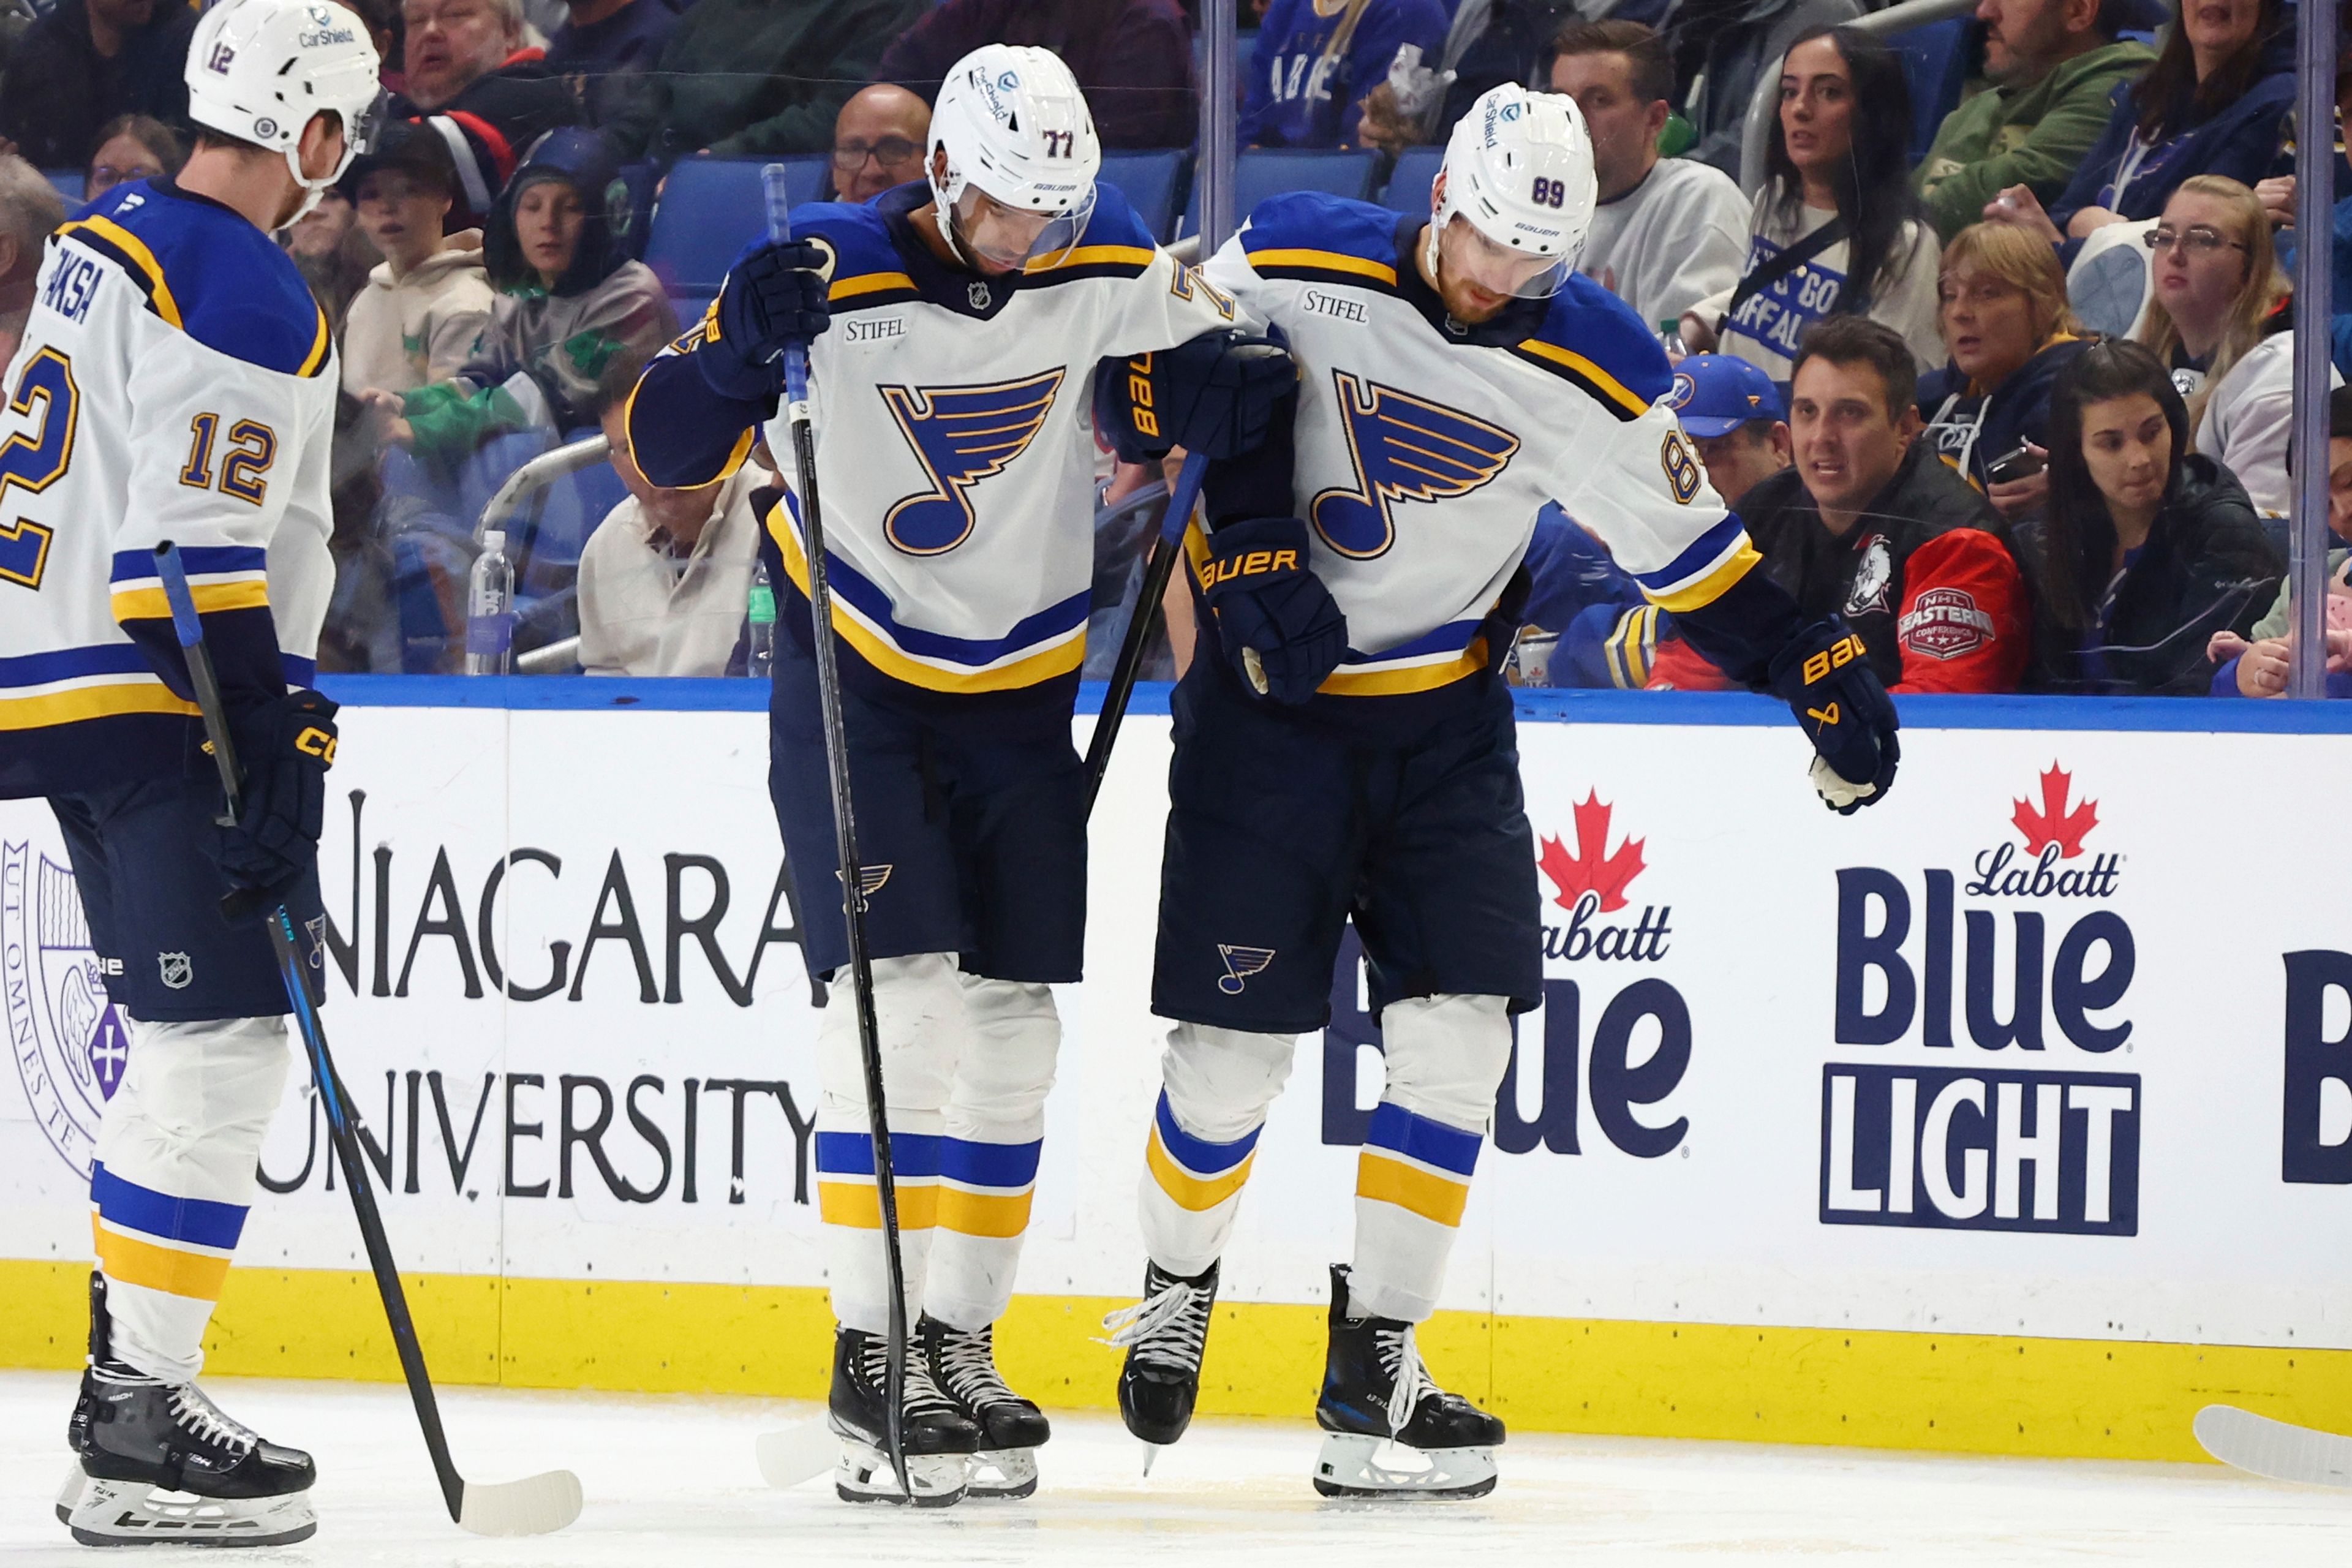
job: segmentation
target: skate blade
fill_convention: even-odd
[[[842,1455],[842,1442],[824,1419],[815,1419],[779,1431],[762,1434],[755,1441],[755,1456],[763,1480],[773,1489],[788,1489],[812,1480],[833,1469]]]
[[[106,1547],[169,1543],[218,1547],[265,1547],[296,1543],[312,1537],[318,1525],[306,1491],[257,1499],[214,1499],[154,1488],[145,1483],[87,1478],[65,1521],[75,1540],[84,1545]]]
[[[856,1438],[842,1436],[835,1476],[836,1495],[841,1500],[857,1503],[878,1503],[921,1508],[945,1508],[961,1501],[966,1495],[968,1471],[972,1456],[961,1454],[907,1456],[908,1481],[913,1491],[911,1500],[902,1489],[886,1454]]]
[[[1034,1448],[983,1450],[972,1456],[967,1477],[967,1496],[973,1500],[1013,1500],[1031,1497],[1037,1489],[1038,1475]]]
[[[576,1476],[563,1469],[504,1483],[465,1483],[457,1523],[470,1533],[493,1537],[531,1536],[561,1531],[577,1519],[583,1507],[583,1492]]]
[[[56,1515],[60,1523],[70,1523],[72,1510],[79,1502],[89,1479],[78,1460],[70,1465],[68,1473],[56,1500],[55,1509]]]
[[[1328,1498],[1360,1500],[1390,1500],[1424,1498],[1463,1500],[1483,1497],[1496,1489],[1497,1473],[1491,1447],[1421,1450],[1381,1437],[1327,1433],[1312,1481],[1318,1492]]]

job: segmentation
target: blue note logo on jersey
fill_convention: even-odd
[[[1400,500],[1430,501],[1466,495],[1496,478],[1521,445],[1518,437],[1495,425],[1391,387],[1334,371],[1339,404],[1355,474],[1355,489],[1335,488],[1318,492],[1308,506],[1309,519],[1331,548],[1346,556],[1366,560],[1382,555],[1394,541],[1393,504]]]
[[[1067,371],[1057,368],[1020,380],[977,386],[923,388],[887,385],[878,389],[934,488],[899,500],[886,515],[885,530],[895,547],[912,555],[937,554],[954,549],[968,537],[975,521],[969,487],[1002,471],[1027,448],[1045,422]]]

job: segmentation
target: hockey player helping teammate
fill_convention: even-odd
[[[289,1000],[258,913],[230,922],[219,904],[235,889],[285,900],[299,931],[320,918],[315,861],[336,709],[307,685],[331,586],[329,464],[338,381],[327,320],[272,233],[312,205],[362,148],[380,63],[363,28],[344,10],[280,0],[222,0],[197,23],[185,69],[199,144],[180,175],[119,185],[60,230],[48,247],[22,342],[9,366],[0,468],[0,796],[47,796],[63,832],[110,994],[131,1018],[129,1061],[104,1113],[90,1184],[96,1243],[89,1361],[69,1428],[79,1463],[57,1509],[79,1542],[105,1546],[163,1539],[255,1545],[299,1541],[313,1532],[310,1457],[268,1442],[216,1408],[196,1384],[204,1334],[256,1189],[257,1155],[287,1078]],[[224,799],[156,570],[155,545],[178,542],[246,773],[241,819],[216,827]]]
[[[1815,785],[1842,812],[1880,797],[1898,757],[1894,709],[1853,634],[1834,617],[1807,626],[1713,491],[1663,396],[1670,384],[1663,352],[1632,311],[1574,270],[1597,196],[1588,135],[1572,100],[1506,85],[1482,97],[1453,131],[1427,221],[1321,194],[1273,197],[1204,268],[1204,279],[1284,337],[1300,369],[1298,395],[1256,453],[1211,468],[1207,532],[1189,538],[1202,645],[1173,700],[1175,734],[1153,1000],[1170,1030],[1139,1203],[1150,1260],[1142,1301],[1108,1323],[1128,1352],[1118,1398],[1129,1429],[1152,1445],[1174,1442],[1192,1417],[1223,1254],[1266,1112],[1290,1070],[1297,1036],[1324,1026],[1342,927],[1356,921],[1384,1041],[1386,1084],[1359,1161],[1354,1262],[1334,1267],[1316,1485],[1326,1496],[1480,1495],[1493,1488],[1502,1422],[1432,1382],[1416,1352],[1413,1327],[1432,1315],[1511,1046],[1511,1016],[1540,1000],[1539,898],[1500,654],[1514,633],[1519,565],[1539,506],[1551,500],[1594,531],[1698,649],[1739,681],[1769,683],[1813,742]]]
[[[1237,333],[1232,302],[1188,276],[1156,243],[1115,189],[1095,183],[1101,155],[1088,107],[1065,64],[1045,49],[988,45],[949,72],[931,119],[927,177],[867,203],[800,208],[791,243],[755,245],[736,265],[703,322],[647,369],[627,415],[636,460],[656,485],[703,486],[734,471],[764,429],[775,451],[791,449],[777,415],[778,354],[793,340],[807,343],[827,552],[910,1315],[919,1309],[901,1404],[914,1502],[1028,1493],[1048,1423],[997,1373],[992,1329],[1009,1301],[1035,1178],[1060,1030],[1049,985],[1080,979],[1086,894],[1085,780],[1070,731],[1091,593],[1094,426],[1136,456],[1181,445],[1219,457],[1245,450],[1295,379],[1288,358]],[[820,1025],[819,1191],[837,1331],[830,1415],[847,1449],[835,1486],[845,1499],[904,1500],[886,1458],[888,1288],[845,937],[838,920],[810,919],[808,963],[837,982]],[[837,862],[798,504],[789,495],[769,517],[764,552],[785,595],[772,706],[772,788],[788,854],[813,911],[830,908]]]

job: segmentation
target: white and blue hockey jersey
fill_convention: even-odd
[[[993,279],[942,266],[910,230],[907,216],[929,199],[928,187],[914,184],[860,205],[811,205],[793,213],[794,236],[817,241],[832,255],[831,327],[811,348],[811,403],[835,627],[847,653],[844,677],[870,689],[877,676],[905,696],[950,697],[1026,691],[1067,711],[1084,655],[1093,574],[1094,378],[1098,360],[1160,351],[1235,321],[1232,301],[1201,285],[1155,243],[1116,189],[1105,185],[1076,247],[1052,267]],[[657,484],[704,484],[732,471],[750,451],[759,419],[792,487],[790,432],[780,413],[716,397],[688,359],[713,325],[708,319],[653,364],[633,398],[628,421],[638,462]],[[788,578],[805,596],[808,578],[796,504],[789,499],[768,520]]]
[[[153,546],[167,539],[179,544],[226,695],[283,693],[289,679],[307,684],[331,586],[330,463],[338,382],[328,322],[288,255],[251,222],[226,206],[160,180],[121,185],[62,226],[49,242],[24,337],[5,373],[6,405],[0,412],[0,797],[72,793],[186,765],[202,733],[154,565]]]
[[[1673,412],[1658,404],[1671,384],[1664,352],[1626,306],[1579,275],[1547,304],[1519,303],[1479,329],[1452,321],[1402,247],[1426,221],[1329,195],[1301,193],[1268,199],[1203,270],[1207,280],[1285,335],[1303,380],[1294,426],[1293,506],[1309,526],[1313,566],[1348,618],[1349,653],[1319,689],[1325,697],[1379,698],[1433,691],[1487,668],[1485,623],[1520,565],[1540,507],[1551,500],[1600,537],[1652,602],[1670,611],[1700,611],[1740,582],[1759,560],[1744,528],[1717,498]],[[1192,542],[1196,561],[1206,553],[1196,529]]]

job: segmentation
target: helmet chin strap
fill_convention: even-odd
[[[935,221],[944,240],[965,269],[977,272],[980,268],[972,253],[961,238],[954,218],[954,200],[949,195],[939,178],[934,174],[928,179],[932,192]]]

